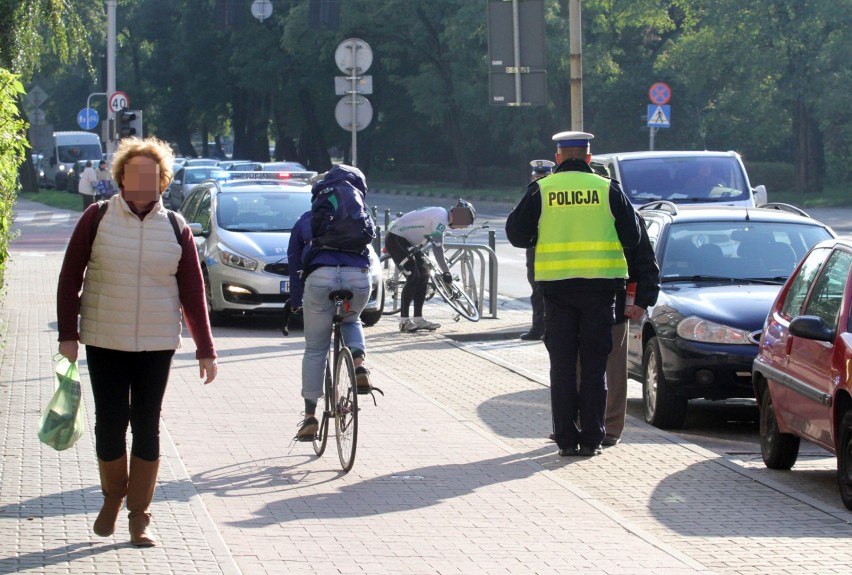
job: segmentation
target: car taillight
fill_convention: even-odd
[[[288,179],[292,178],[292,174],[288,172],[278,172],[277,175],[278,179]]]

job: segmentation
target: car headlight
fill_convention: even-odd
[[[62,164],[59,164],[58,169],[60,171],[65,171],[66,167]]]
[[[219,254],[219,258],[222,263],[231,267],[252,271],[256,270],[259,263],[252,259],[239,254],[227,248],[220,243],[218,246]]]
[[[716,343],[736,345],[753,345],[749,340],[749,336],[750,332],[717,323],[701,318],[694,316],[690,316],[681,321],[677,327],[677,334],[682,338],[688,340],[705,343]]]

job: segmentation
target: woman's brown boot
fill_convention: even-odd
[[[146,461],[131,454],[127,498],[127,503],[131,543],[138,547],[151,547],[156,545],[156,541],[148,531],[151,516],[149,509],[154,494],[159,466],[159,460],[153,461]]]
[[[98,536],[107,537],[114,533],[118,515],[121,509],[123,501],[128,489],[128,478],[127,455],[123,454],[120,458],[109,462],[98,459],[101,486],[104,498],[103,505],[93,526],[93,530]]]

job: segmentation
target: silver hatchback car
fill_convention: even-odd
[[[291,231],[301,215],[311,208],[311,187],[306,181],[314,172],[278,174],[271,172],[231,172],[232,179],[224,181],[211,179],[200,184],[190,190],[180,210],[186,219],[195,238],[204,279],[208,311],[213,325],[221,324],[229,315],[282,313],[290,292],[290,276],[287,251]],[[375,250],[369,246],[373,289],[366,308],[361,315],[362,324],[369,326],[375,324],[381,317],[384,297],[381,268]]]

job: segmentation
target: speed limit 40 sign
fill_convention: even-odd
[[[118,112],[123,109],[129,108],[129,98],[124,92],[118,91],[109,96],[109,107],[112,112]]]

